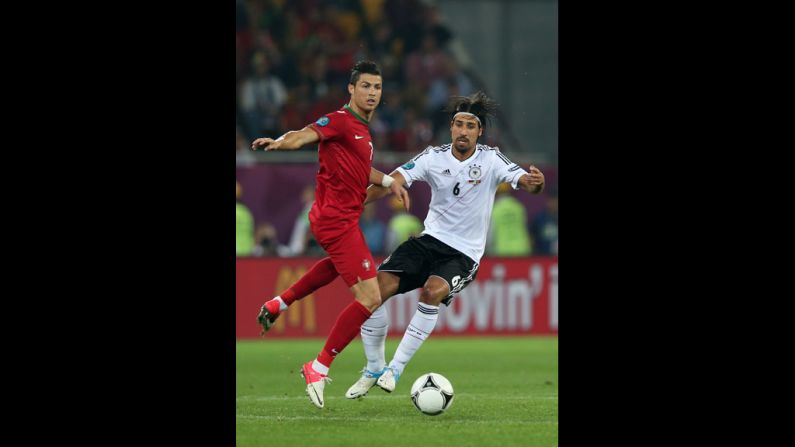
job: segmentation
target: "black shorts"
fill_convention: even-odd
[[[397,295],[422,287],[430,276],[435,275],[444,279],[450,288],[450,293],[441,302],[448,306],[453,297],[475,279],[479,264],[459,251],[428,235],[423,235],[417,238],[411,238],[403,243],[379,265],[378,270],[393,273],[400,277]]]

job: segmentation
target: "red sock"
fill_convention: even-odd
[[[302,299],[316,290],[328,284],[335,279],[339,275],[336,270],[330,257],[326,257],[315,264],[294,284],[284,292],[280,296],[286,305],[290,306],[294,301]]]
[[[330,367],[334,359],[360,332],[361,325],[370,317],[371,313],[367,308],[357,301],[354,300],[351,304],[346,307],[340,314],[328,337],[325,345],[323,349],[317,357],[318,362],[326,366]]]

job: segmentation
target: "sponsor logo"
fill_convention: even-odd
[[[445,175],[451,176],[452,175],[449,169],[444,169],[446,170],[442,171],[442,174]]]
[[[365,137],[361,136],[355,135],[355,139],[358,139],[356,140],[361,139]]]

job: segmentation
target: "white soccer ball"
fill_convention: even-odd
[[[423,413],[429,415],[439,415],[448,409],[452,403],[454,396],[453,388],[450,382],[443,376],[437,373],[430,372],[422,375],[415,381],[411,388],[411,399],[415,406]]]

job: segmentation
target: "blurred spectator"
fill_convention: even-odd
[[[434,36],[439,46],[442,47],[446,46],[452,37],[452,33],[448,27],[443,23],[441,11],[437,5],[430,4],[426,9],[424,19],[426,23],[425,26],[426,32]],[[468,96],[469,93],[463,94]]]
[[[434,80],[431,84],[427,96],[427,102],[425,114],[432,120],[434,134],[438,135],[440,139],[446,139],[449,133],[450,121],[450,114],[443,112],[450,97],[459,96],[467,96],[475,92],[474,85],[467,75],[462,71],[457,68],[457,64],[451,59],[455,68],[453,74],[443,79],[441,78]]]
[[[338,20],[343,14],[334,3],[327,2],[319,5],[320,20],[313,25],[312,31],[320,43],[320,47],[328,56],[328,75],[333,83],[339,83],[346,82],[350,74],[350,67],[354,65],[353,55],[357,46],[355,42],[349,40],[348,35],[340,26]]]
[[[370,29],[371,33],[369,46],[376,54],[385,55],[389,55],[393,48],[394,34],[393,36],[391,25],[386,21],[380,21],[373,24]]]
[[[309,110],[307,118],[309,122],[313,122],[322,116],[326,114],[328,110],[332,110],[340,108],[346,102],[342,89],[333,89],[328,91],[326,95],[318,99]],[[308,122],[303,124],[305,125],[309,123]]]
[[[379,255],[384,253],[384,245],[386,233],[386,226],[376,215],[376,202],[372,202],[364,206],[364,210],[360,219],[360,227],[364,236],[369,249],[373,255]]]
[[[403,203],[398,200],[396,196],[390,195],[389,204],[394,213],[393,217],[388,221],[388,230],[386,238],[386,252],[391,253],[403,242],[407,240],[412,236],[418,236],[424,229],[423,225],[419,218],[405,211]]]
[[[532,250],[530,238],[527,228],[527,211],[523,204],[510,194],[511,186],[507,183],[502,183],[498,186],[492,214],[486,250],[486,254],[497,256],[529,256]]]
[[[254,221],[253,216],[249,209],[240,200],[242,191],[239,182],[236,182],[236,256],[249,256],[253,253],[254,245]]]
[[[371,27],[378,26],[377,24],[384,18],[384,4],[385,0],[359,0],[365,22]]]
[[[264,52],[256,52],[253,56],[254,75],[243,80],[241,85],[239,102],[246,129],[247,135],[270,135],[282,133],[279,120],[282,107],[287,99],[287,91],[281,79],[269,73],[269,66]]]
[[[255,246],[253,252],[253,256],[272,256],[289,257],[291,254],[289,248],[278,241],[278,234],[274,225],[269,222],[265,222],[265,223],[258,225],[255,234]]]
[[[309,87],[309,93],[308,97],[314,100],[325,96],[330,90],[326,74],[328,70],[327,55],[321,51],[317,51],[305,63],[304,69],[306,73],[307,86]]]
[[[289,90],[288,96],[289,100],[286,104],[281,115],[281,129],[299,129],[304,127],[307,123],[313,121],[307,115],[310,102],[308,98],[309,85],[303,84]]]
[[[421,0],[386,0],[384,7],[384,14],[391,23],[396,35],[399,35],[404,42],[405,51],[410,52],[418,48],[421,35],[420,31],[423,29],[423,22],[427,8]]]
[[[398,93],[392,92],[393,97],[389,100],[383,100],[379,110],[370,121],[370,129],[373,145],[378,150],[387,150],[391,151],[395,150],[392,146],[390,138],[394,128],[394,122],[398,119],[402,119],[401,115],[402,111],[398,109],[400,101]],[[380,111],[387,109],[386,115]]]
[[[420,49],[407,55],[405,62],[405,73],[407,82],[421,86],[426,90],[434,80],[444,80],[453,75],[453,64],[450,56],[440,49],[438,45],[436,35],[429,33],[423,37],[422,44]]]
[[[314,199],[314,185],[307,185],[302,191],[301,199],[304,204],[304,207],[297,217],[292,232],[288,248],[289,255],[296,256],[310,254],[322,254],[323,252],[315,240],[309,225],[309,215]]]
[[[545,206],[544,210],[537,214],[532,223],[531,228],[536,249],[535,254],[542,255],[558,255],[558,199],[556,191],[550,190],[547,194]]]
[[[433,137],[433,133],[432,124],[430,120],[419,116],[413,109],[409,109],[404,113],[405,123],[405,139],[402,145],[402,150],[407,151],[414,152],[422,150],[431,144]],[[394,148],[396,150],[401,150],[401,141],[396,139],[395,142],[398,143]],[[396,135],[399,136],[398,132]]]
[[[392,131],[404,128],[402,101],[400,93],[397,89],[385,89],[383,96],[382,103],[375,116],[377,120],[382,121],[385,125],[388,131]]]
[[[278,255],[279,250],[279,246],[276,229],[272,224],[266,222],[257,226],[255,237],[256,244],[252,253],[256,256],[271,256]]]

